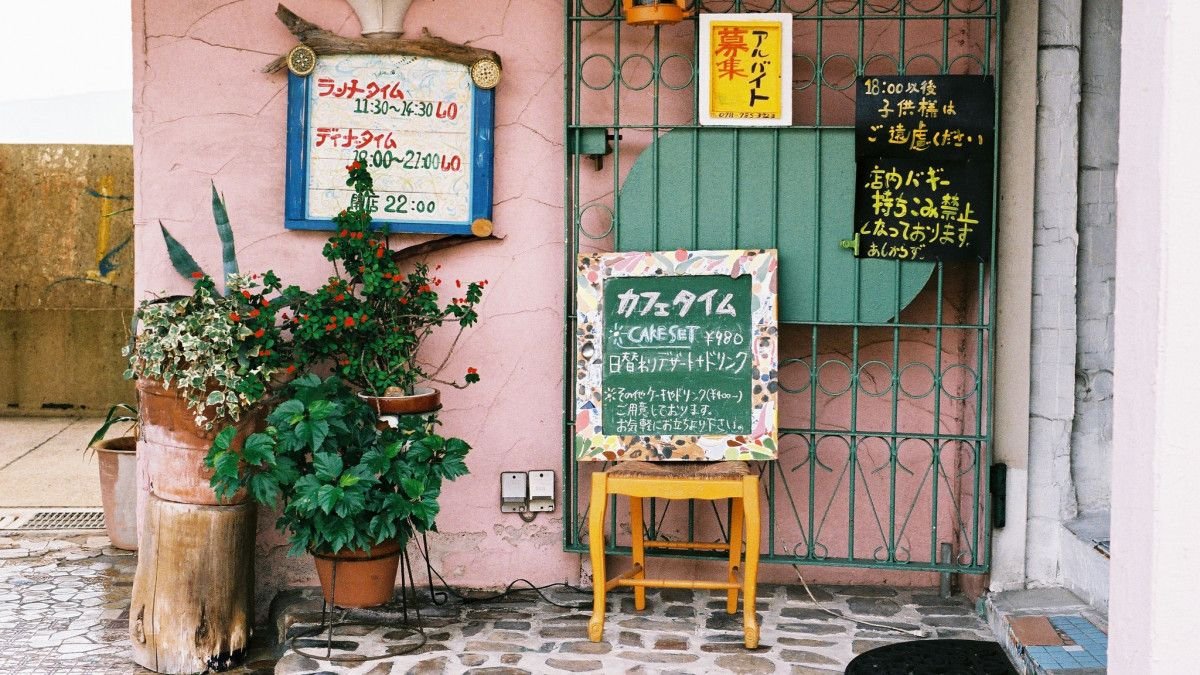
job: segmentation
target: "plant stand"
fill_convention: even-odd
[[[149,495],[130,610],[130,630],[134,662],[155,672],[176,674],[227,670],[243,661],[253,626],[253,564],[256,512],[253,502],[227,506],[182,504]]]
[[[389,658],[413,652],[421,648],[427,641],[421,618],[414,572],[406,547],[401,552],[399,576],[401,581],[399,618],[392,610],[366,609],[350,609],[340,608],[323,598],[321,623],[312,629],[297,635],[288,640],[287,645],[290,650],[308,658],[335,663],[357,664]],[[381,628],[408,630],[419,639],[402,651],[393,651],[379,656],[341,655],[332,655],[336,628],[352,627]],[[311,638],[322,634],[326,637],[323,651],[306,650],[295,646],[295,640]],[[335,611],[341,609],[343,618],[348,611],[364,618],[358,620],[346,621],[334,618]],[[333,561],[331,587],[336,588],[339,562]],[[408,608],[410,590],[414,601],[413,610],[415,621],[410,623]],[[423,539],[424,553],[427,561],[427,540]],[[430,597],[435,597],[430,576]]]

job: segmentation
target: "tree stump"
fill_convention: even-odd
[[[168,501],[151,494],[147,501],[130,609],[130,630],[134,659],[139,665],[161,673],[177,674],[227,670],[243,661],[253,626],[253,563],[256,516],[253,502],[227,506],[184,504]]]

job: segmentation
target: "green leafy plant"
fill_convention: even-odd
[[[225,203],[212,183],[211,187],[212,197],[212,208],[215,226],[222,248],[222,261],[226,295],[235,289],[229,288],[228,279],[232,276],[240,274],[233,233]],[[191,254],[159,221],[160,229],[166,245],[169,258],[175,270],[186,279],[195,280],[209,275],[204,272]]]
[[[260,276],[240,274],[233,234],[225,202],[212,183],[211,198],[214,223],[222,248],[223,290],[218,292],[215,280],[202,269],[188,250],[159,222],[172,266],[179,274],[193,283],[192,295],[151,298],[139,304],[133,319],[130,344],[123,350],[130,363],[125,378],[146,377],[183,390],[197,425],[211,430],[216,420],[237,421],[248,409],[266,397],[272,377],[283,371],[292,372],[290,342],[276,317],[283,304],[280,298],[281,282],[271,270]]]
[[[210,484],[218,495],[226,498],[245,488],[259,504],[283,507],[276,526],[289,534],[292,554],[366,549],[391,539],[406,543],[413,534],[435,529],[442,483],[469,473],[464,460],[470,446],[459,438],[443,438],[432,431],[437,421],[427,416],[402,416],[400,428],[376,429],[377,414],[337,377],[322,379],[310,373],[287,384],[284,398],[268,415],[266,431],[249,435],[240,451],[231,446],[237,429],[230,427],[219,433],[205,461],[215,471]]]
[[[336,229],[323,248],[323,256],[333,263],[335,273],[322,288],[310,294],[293,290],[287,300],[296,310],[293,328],[294,346],[298,363],[330,363],[338,375],[373,396],[412,394],[416,384],[435,377],[440,367],[430,372],[417,358],[422,342],[446,322],[459,324],[459,332],[478,321],[477,307],[488,281],[454,282],[450,302],[440,301],[438,289],[444,282],[424,262],[404,268],[390,251],[387,225],[376,225],[371,218],[368,206],[376,199],[370,174],[358,161],[348,166],[348,184],[355,190],[350,207],[333,219]],[[461,387],[479,381],[478,370],[472,367],[466,372],[463,386],[455,382],[443,383]]]
[[[126,433],[135,432],[138,423],[137,408],[129,404],[119,403],[110,407],[101,425],[88,442],[88,448],[103,440],[113,425],[126,424],[130,425]]]
[[[191,295],[178,298],[152,300],[141,303],[134,314],[141,327],[132,345],[124,349],[130,365],[124,376],[159,380],[167,387],[177,387],[185,393],[198,426],[211,430],[216,420],[238,421],[246,410],[266,397],[272,377],[281,371],[293,371],[287,343],[275,317],[281,303],[268,298],[280,290],[280,280],[269,271],[262,279],[261,288],[257,276],[230,275],[226,277],[227,295],[219,294],[211,277],[202,274],[196,281]]]

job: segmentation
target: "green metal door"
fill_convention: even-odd
[[[618,0],[569,0],[566,4],[566,317],[564,453],[566,550],[586,552],[588,474],[604,465],[574,462],[573,440],[575,307],[574,260],[577,252],[770,247],[780,251],[780,457],[757,465],[764,492],[764,562],[983,573],[989,565],[988,471],[990,460],[995,263],[911,263],[857,259],[840,245],[853,231],[854,151],[854,85],[857,75],[999,75],[999,0],[709,0],[697,3],[701,12],[790,12],[793,16],[793,127],[743,130],[697,126],[697,20],[650,28],[624,25]],[[660,503],[647,509],[647,531],[661,539],[723,540],[729,515],[709,503]],[[614,506],[608,539],[614,551],[629,549]]]

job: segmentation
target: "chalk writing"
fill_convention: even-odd
[[[608,279],[604,284],[605,311],[603,387],[605,433],[624,435],[698,435],[747,433],[751,422],[750,382],[752,369],[749,277],[735,279],[725,276],[697,276],[689,277],[637,277]]]
[[[994,82],[990,77],[958,76],[892,76],[859,78],[856,95],[856,153],[858,161],[855,218],[859,257],[905,260],[985,260],[989,256],[992,225],[995,107]]]

